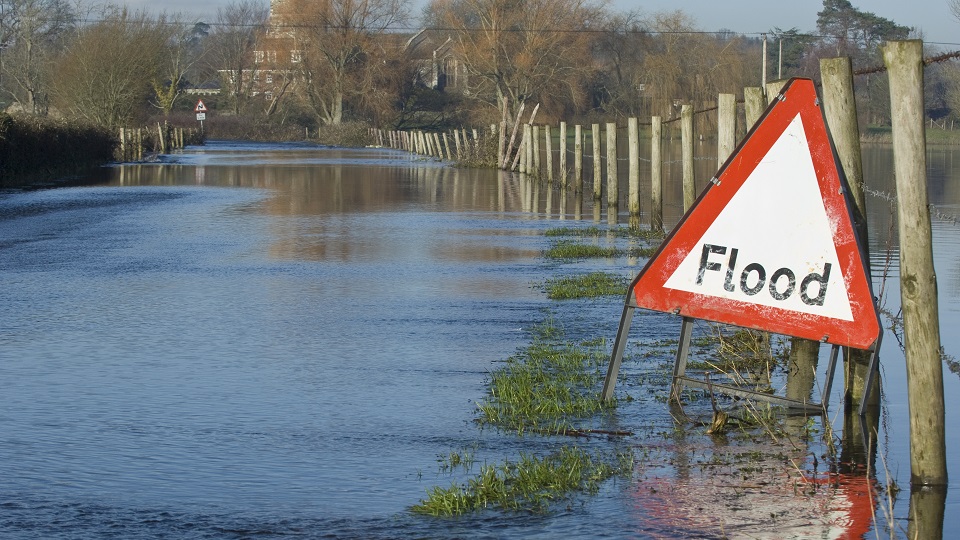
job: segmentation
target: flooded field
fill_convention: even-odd
[[[646,261],[631,255],[561,262],[542,255],[555,241],[543,233],[558,227],[607,227],[627,220],[573,196],[496,171],[461,170],[389,150],[211,142],[155,164],[107,167],[75,187],[0,193],[0,537],[23,538],[757,538],[902,538],[915,525],[924,537],[960,535],[960,376],[955,363],[944,363],[950,484],[945,496],[911,492],[904,358],[890,330],[882,347],[883,399],[874,474],[843,466],[845,427],[836,409],[843,375],[838,372],[828,420],[790,418],[781,433],[709,436],[710,398],[690,401],[684,411],[692,420],[678,424],[666,400],[679,320],[671,315],[639,313],[634,322],[616,409],[597,418],[598,426],[632,435],[572,438],[509,433],[476,425],[477,404],[487,398],[489,375],[531,340],[531,330],[548,320],[573,341],[614,340],[623,298],[549,301],[541,285],[549,278],[599,270],[632,278]],[[546,454],[562,446],[635,454],[633,474],[606,481],[598,492],[560,501],[546,513],[485,511],[442,519],[410,512],[432,488],[468,480],[477,470],[443,471],[444,455],[468,452],[478,465],[514,460],[523,453]],[[960,352],[960,149],[933,149],[928,160],[943,345],[953,360]],[[897,314],[899,297],[890,149],[882,146],[865,148],[873,272],[886,313]],[[675,181],[666,191],[668,225],[679,219],[681,189]],[[627,247],[634,241],[602,234],[586,242]],[[833,453],[821,435],[832,426],[838,449]],[[698,160],[708,179],[717,163]],[[820,381],[827,364],[821,350]]]

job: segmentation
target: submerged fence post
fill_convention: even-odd
[[[821,59],[820,66],[823,85],[824,113],[835,147],[855,205],[854,225],[862,244],[863,260],[867,268],[867,279],[871,276],[863,175],[859,130],[855,98],[852,65],[849,57]],[[848,349],[846,355],[845,384],[845,402],[857,409],[864,395],[871,356],[870,352]],[[869,393],[871,397],[869,406],[880,406],[879,380],[877,376]]]
[[[640,201],[640,183],[639,160],[639,121],[635,116],[628,119],[628,139],[629,171],[628,208],[630,216],[630,225],[635,228],[639,228],[639,221],[641,208]]]
[[[530,139],[532,144],[533,158],[533,166],[532,166],[534,173],[538,179],[541,175],[541,166],[540,143],[540,128],[537,124],[532,127],[532,135]]]
[[[601,150],[600,124],[594,122],[591,126],[593,165],[593,197],[596,202],[595,206],[599,207],[602,196],[602,173]]]
[[[684,104],[681,108],[681,130],[682,162],[683,202],[683,209],[685,213],[694,204],[696,197],[694,172],[693,109],[692,105]]]
[[[606,123],[607,155],[607,198],[608,208],[617,208],[619,195],[618,188],[618,173],[617,150],[617,123]]]
[[[662,139],[662,120],[660,116],[654,116],[651,120],[651,230],[658,232],[663,232],[664,228],[663,221],[663,198],[661,141]]]
[[[565,187],[567,183],[567,126],[566,122],[560,122],[559,133],[559,172],[561,180],[561,185]]]
[[[546,160],[546,172],[548,184],[552,185],[554,180],[553,162],[552,155],[552,137],[551,128],[549,124],[544,125],[544,139],[545,147],[544,152]]]
[[[574,131],[574,190],[575,194],[581,194],[583,191],[583,140],[582,125],[576,124]]]
[[[891,116],[894,152],[894,170],[897,190],[898,226],[900,250],[900,282],[910,421],[911,482],[928,485],[947,485],[945,438],[945,417],[936,276],[934,270],[931,223],[926,186],[926,166],[924,118],[922,40],[890,41],[881,48],[888,71],[891,101]]]

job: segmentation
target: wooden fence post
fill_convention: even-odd
[[[651,230],[659,232],[663,232],[664,228],[663,221],[663,201],[662,192],[663,188],[662,179],[662,120],[660,116],[654,116],[651,120]]]
[[[783,87],[787,81],[783,80],[775,80],[766,84],[765,89],[768,104],[772,102],[774,98],[776,99]]]
[[[532,146],[533,159],[532,163],[533,163],[532,167],[535,175],[538,179],[541,175],[541,166],[540,143],[540,126],[534,125],[532,128],[532,134],[530,139]]]
[[[683,201],[683,208],[685,213],[695,201],[696,197],[696,193],[694,173],[694,156],[693,109],[692,105],[684,104],[681,108],[681,135],[682,157]]]
[[[598,202],[595,206],[599,207],[599,203],[602,197],[602,172],[601,149],[600,124],[595,123],[591,125],[593,164],[593,199]]]
[[[618,188],[618,173],[617,150],[617,124],[612,122],[606,124],[607,154],[607,196],[608,210],[617,208],[619,195]]]
[[[845,176],[856,208],[854,224],[861,241],[868,281],[870,277],[869,237],[867,224],[860,139],[851,60],[846,57],[819,60],[823,84],[824,114]],[[848,349],[846,355],[845,384],[845,402],[857,410],[865,391],[871,356],[869,352]],[[880,406],[880,379],[876,377],[869,393],[871,400],[869,406]]]
[[[947,485],[945,437],[945,418],[937,291],[932,249],[932,231],[926,185],[926,156],[924,118],[922,40],[889,41],[881,48],[888,71],[891,101],[891,114],[894,154],[894,174],[896,179],[900,254],[900,282],[910,421],[911,482],[928,485]]]
[[[551,128],[549,124],[544,125],[544,141],[545,147],[544,151],[546,160],[546,169],[547,181],[549,185],[552,185],[554,181],[554,177],[552,153],[552,137]]]
[[[444,132],[442,138],[443,136],[443,142],[445,150],[447,155],[447,159],[452,161],[454,159],[453,156],[449,142],[448,136],[446,132]]]
[[[567,182],[567,126],[566,122],[560,122],[559,133],[559,172],[562,186],[566,188]]]
[[[640,201],[639,142],[639,123],[637,117],[632,117],[628,119],[628,154],[629,158],[628,175],[628,206],[631,227],[639,228],[639,221],[641,208]]]
[[[582,194],[583,190],[583,140],[582,125],[576,124],[574,131],[574,190],[575,194]]]
[[[736,147],[737,138],[736,133],[736,96],[733,94],[720,94],[718,100],[718,167],[723,165]]]
[[[766,107],[766,101],[764,98],[764,89],[761,87],[746,87],[744,90],[745,116],[746,126],[748,131],[752,128],[759,119]]]

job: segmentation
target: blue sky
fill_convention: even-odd
[[[792,0],[777,2],[765,0],[612,0],[611,8],[624,11],[639,8],[646,13],[681,9],[692,15],[701,29],[711,31],[725,28],[741,33],[760,33],[776,27],[784,29],[796,27],[802,31],[815,31],[817,12],[822,9],[822,0]],[[947,0],[852,0],[853,5],[864,11],[871,11],[896,23],[921,29],[924,33],[925,41],[956,44],[956,47],[944,46],[950,49],[960,49],[960,22],[952,14]],[[165,10],[169,12],[180,12],[191,18],[211,20],[218,7],[229,4],[232,0],[128,0],[125,4],[137,8],[148,6],[152,10]],[[416,13],[427,0],[413,0]]]

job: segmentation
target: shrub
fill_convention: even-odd
[[[76,121],[63,121],[33,116],[0,114],[0,185],[5,186],[25,185],[33,181],[54,179],[59,176],[74,174],[85,169],[111,162],[117,141],[113,134],[104,128]]]

